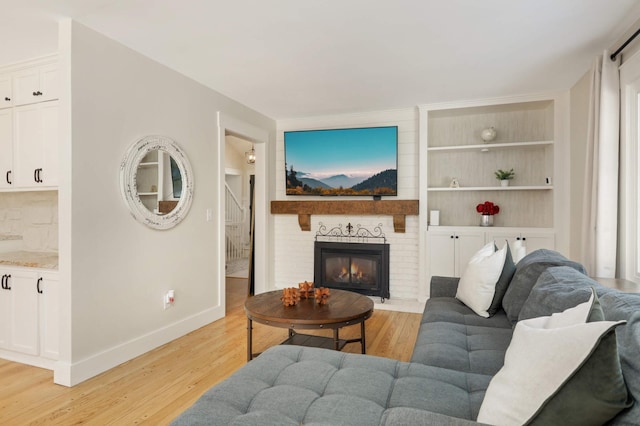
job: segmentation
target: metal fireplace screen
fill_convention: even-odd
[[[389,244],[326,242],[315,241],[314,280],[316,287],[326,287],[352,291],[371,296],[378,296],[384,299],[389,298]]]

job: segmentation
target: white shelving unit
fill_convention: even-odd
[[[553,228],[554,187],[546,182],[553,182],[555,137],[554,120],[554,100],[509,103],[433,109],[426,112],[427,130],[427,192],[428,210],[440,210],[440,224],[452,226],[474,226],[479,224],[479,216],[475,209],[476,205],[485,201],[491,201],[500,206],[501,212],[494,217],[495,226]],[[499,169],[508,170],[513,168],[516,175],[508,187],[502,187],[493,173]],[[480,137],[482,130],[493,126],[497,132],[496,139],[486,144]],[[451,189],[450,184],[454,178],[458,180],[460,187]]]

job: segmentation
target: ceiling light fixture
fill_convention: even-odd
[[[245,153],[245,157],[247,162],[247,164],[254,164],[256,160],[255,148],[253,144],[252,143],[252,147],[250,151],[246,151]]]

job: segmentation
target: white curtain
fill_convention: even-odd
[[[618,217],[619,145],[620,90],[619,73],[619,59],[612,61],[609,52],[605,51],[602,57],[597,58],[593,66],[590,96],[585,181],[585,188],[582,223],[583,227],[582,262],[591,276],[599,277],[614,278],[616,273]]]

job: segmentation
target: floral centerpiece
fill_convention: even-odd
[[[493,226],[493,215],[498,214],[500,210],[499,206],[489,201],[485,201],[484,203],[481,203],[476,206],[476,211],[481,214],[481,219],[480,226]]]

